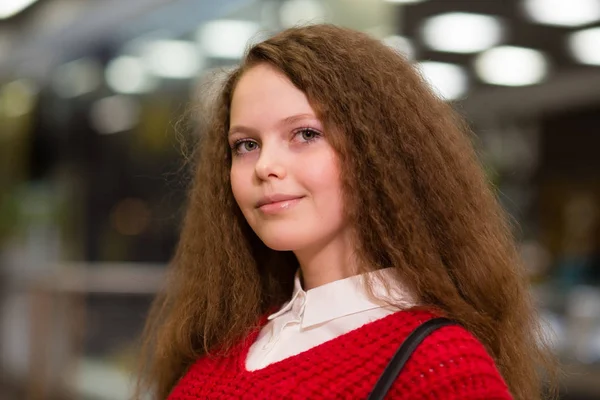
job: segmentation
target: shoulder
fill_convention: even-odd
[[[438,361],[464,368],[468,367],[467,363],[476,363],[480,366],[484,366],[492,370],[497,372],[495,363],[483,344],[471,333],[461,326],[457,325],[449,325],[440,328],[435,331],[423,341],[414,353],[414,357],[430,364],[434,364]]]
[[[485,347],[476,337],[463,327],[457,324],[452,324],[440,327],[427,336],[414,352],[411,359],[415,359],[432,362],[442,358],[452,364],[459,363],[462,359],[469,358],[480,359],[495,368],[494,361],[485,348]],[[417,327],[431,319],[439,316],[432,312],[417,310],[398,311],[395,318],[390,319],[391,328],[398,334],[400,342],[406,339]]]
[[[464,328],[458,325],[448,325],[438,329],[428,336],[416,349],[393,386],[390,394],[395,394],[405,396],[407,391],[414,393],[414,397],[430,399],[512,399],[508,389],[493,360],[482,343],[473,335]]]

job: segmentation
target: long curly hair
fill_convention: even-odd
[[[330,142],[339,157],[346,217],[354,230],[361,271],[395,267],[397,279],[416,296],[420,304],[439,310],[458,321],[484,344],[516,399],[529,400],[541,397],[543,376],[554,365],[544,342],[508,220],[487,181],[473,147],[469,130],[448,104],[436,97],[412,65],[394,50],[365,34],[326,24],[291,28],[251,47],[239,67],[229,74],[221,88],[212,115],[202,134],[180,240],[169,270],[168,286],[155,300],[145,331],[145,342],[137,394],[150,389],[163,399],[195,360],[217,349],[225,351],[256,326],[260,316],[289,299],[298,262],[292,252],[277,252],[266,247],[249,227],[233,197],[230,181],[231,153],[227,140],[232,94],[243,72],[260,63],[268,63],[286,75],[306,95],[325,128]]]

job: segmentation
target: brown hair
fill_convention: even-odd
[[[168,288],[157,297],[146,328],[145,374],[138,387],[155,385],[159,398],[164,398],[195,359],[217,348],[226,349],[255,327],[260,315],[289,298],[298,264],[292,252],[277,252],[266,247],[250,229],[232,195],[229,174],[231,155],[227,140],[231,96],[243,72],[259,63],[269,63],[287,76],[295,86],[306,93],[339,157],[347,217],[356,234],[359,260],[364,271],[395,267],[399,279],[424,305],[432,307],[459,321],[487,347],[516,400],[540,398],[542,366],[553,366],[543,342],[525,278],[508,222],[485,178],[469,138],[468,130],[447,104],[434,95],[414,68],[398,53],[365,34],[329,25],[315,25],[290,29],[252,47],[239,68],[232,72],[222,87],[211,122],[203,134],[179,245],[172,263]]]

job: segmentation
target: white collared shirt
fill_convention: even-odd
[[[299,272],[296,274],[293,294],[291,300],[285,303],[279,311],[269,316],[267,322],[250,348],[245,367],[250,371],[261,369],[271,364],[302,352],[328,341],[368,323],[389,315],[403,308],[407,308],[415,304],[407,291],[398,287],[393,278],[393,267],[368,273],[374,280],[373,292],[377,297],[391,299],[395,307],[368,297],[363,285],[364,274],[335,281],[306,291],[302,289]],[[388,292],[378,279],[394,283],[392,291]]]

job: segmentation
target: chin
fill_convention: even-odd
[[[309,245],[308,241],[296,232],[270,232],[258,234],[259,237],[264,244],[271,249],[277,251],[292,251],[303,248]]]
[[[278,251],[293,251],[301,247],[298,242],[289,238],[277,237],[269,238],[271,237],[265,238],[261,237],[261,239],[266,246],[273,250]]]

